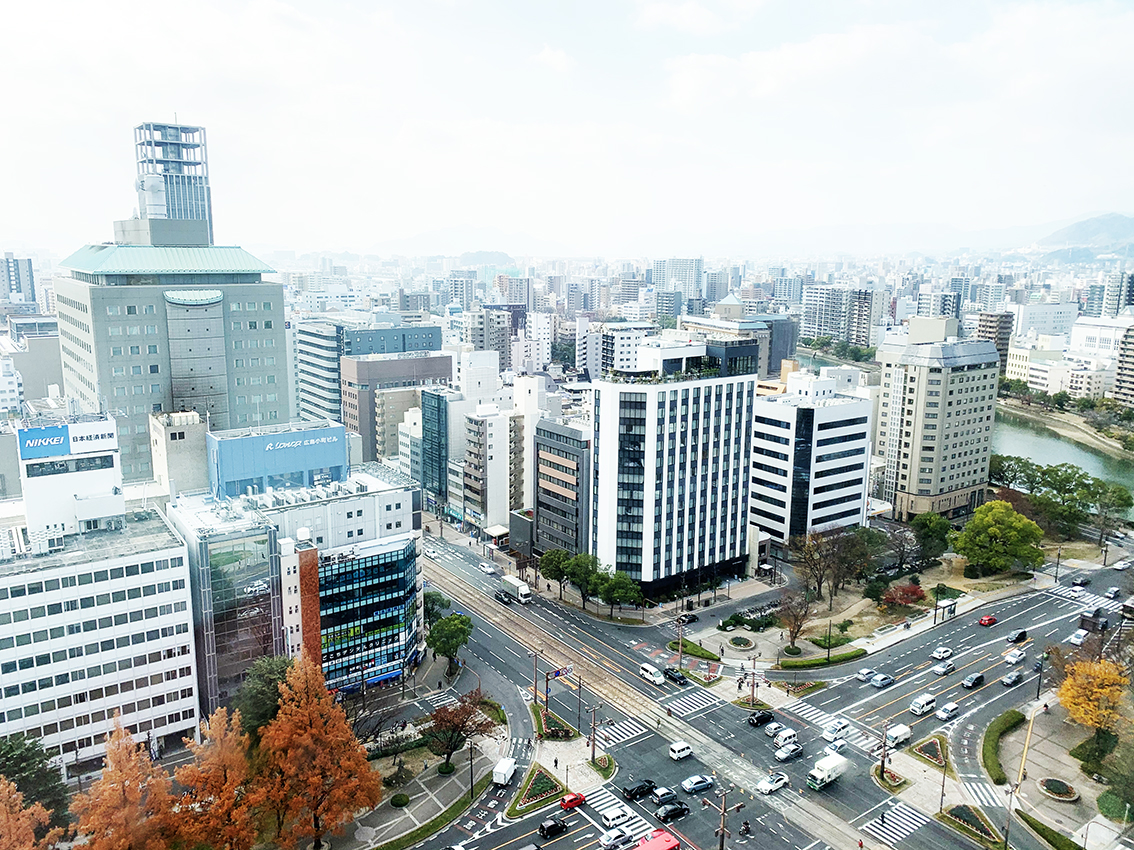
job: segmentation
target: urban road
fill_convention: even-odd
[[[747,804],[742,816],[732,815],[730,846],[744,847],[748,839],[735,835],[739,820],[750,819],[757,834],[749,846],[783,846],[784,850],[854,849],[860,839],[911,848],[932,845],[967,847],[967,841],[923,812],[890,796],[868,779],[886,724],[907,723],[919,738],[936,731],[949,736],[967,792],[994,820],[1007,817],[1005,794],[987,783],[979,762],[979,738],[988,722],[1006,709],[1034,700],[1038,681],[1031,663],[1043,646],[1064,641],[1077,626],[1077,611],[1099,603],[1114,611],[1118,605],[1090,592],[1076,598],[1066,583],[1046,592],[1024,594],[938,625],[854,664],[825,670],[828,688],[786,707],[775,719],[799,730],[805,758],[784,765],[773,762],[771,739],[746,724],[747,711],[711,691],[698,686],[652,685],[638,676],[638,667],[646,659],[663,668],[674,656],[664,645],[675,636],[672,625],[632,627],[596,621],[541,594],[529,605],[503,605],[492,598],[500,576],[484,572],[489,563],[462,539],[427,537],[426,581],[453,599],[455,609],[471,615],[476,627],[466,654],[491,670],[494,682],[509,690],[507,705],[524,707],[535,689],[557,715],[588,732],[593,707],[600,742],[619,762],[618,786],[643,777],[675,789],[688,774],[711,773],[737,790],[729,798]],[[496,802],[462,829],[450,830],[432,846],[460,843],[468,850],[518,848],[533,841],[565,848],[590,846],[601,832],[594,805],[568,813],[569,833],[548,843],[533,832],[550,808],[515,822],[501,817]],[[819,793],[806,788],[804,776],[823,747],[821,728],[835,716],[852,722],[846,753],[852,764],[849,774]],[[694,848],[715,846],[718,816],[681,792],[690,804],[691,813],[668,827]],[[1003,662],[1008,632],[1027,628],[1023,682],[1011,688],[999,681],[1011,668]],[[922,693],[935,694],[938,708],[950,700],[961,705],[958,717],[944,724],[931,714],[918,718],[907,711],[910,700]],[[765,797],[751,792],[771,768],[788,773],[791,786]],[[952,648],[955,671],[941,678],[931,673],[933,649],[943,645]],[[896,683],[881,691],[857,680],[855,673],[864,666],[893,675]],[[641,834],[656,826],[650,802],[628,803]],[[668,741],[688,740],[695,756],[677,764],[667,757]],[[525,707],[520,732],[511,742],[523,765],[528,752],[523,736],[531,726]],[[968,691],[959,684],[970,672],[983,672],[986,683]],[[1031,835],[1013,833],[1013,845],[1029,850],[1039,850]],[[572,666],[574,678],[546,679],[546,672]],[[975,622],[984,612],[997,615],[997,625],[982,628]],[[593,803],[613,803],[617,791],[605,787]],[[1116,585],[1128,583],[1127,576],[1106,571]],[[792,673],[768,672],[768,678],[792,678]]]

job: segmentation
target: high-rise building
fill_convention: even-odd
[[[612,370],[631,371],[636,370],[636,352],[641,341],[646,337],[657,332],[657,325],[647,322],[589,323],[585,317],[578,317],[576,327],[575,366],[581,370],[585,370],[593,380]]]
[[[193,126],[151,122],[138,125],[134,131],[137,162],[137,184],[140,219],[193,220],[207,222],[207,245],[214,245],[214,237],[205,128]]]
[[[505,371],[511,368],[511,314],[507,310],[485,307],[477,310],[466,310],[464,315],[463,342],[470,345],[477,351],[496,351],[499,356],[500,370]]]
[[[894,517],[904,522],[921,513],[933,512],[952,517],[966,515],[983,503],[987,486],[1000,358],[993,341],[944,341],[949,331],[924,334],[917,320],[912,320],[909,338],[888,340],[877,351],[882,367],[882,384],[876,450],[886,463],[881,498],[893,504]]]
[[[472,270],[455,270],[450,272],[445,282],[448,288],[448,303],[459,303],[463,309],[467,311],[472,309],[477,299],[477,273]]]
[[[1116,317],[1116,321],[1124,323],[1126,328],[1121,329],[1121,336],[1118,340],[1117,354],[1118,358],[1117,371],[1114,388],[1114,398],[1121,404],[1128,408],[1134,408],[1134,309],[1126,308]]]
[[[1013,316],[1012,335],[1023,336],[1031,332],[1041,335],[1057,335],[1070,333],[1079,313],[1078,302],[1049,302],[1045,303],[1009,303],[1003,308]]]
[[[680,291],[685,298],[702,297],[703,258],[695,259],[678,259],[658,260],[653,263],[652,282],[658,291]]]
[[[0,301],[35,304],[37,300],[32,263],[30,259],[22,258],[16,258],[12,252],[5,252],[0,262]]]
[[[590,543],[589,523],[591,496],[591,450],[593,433],[584,420],[565,420],[546,418],[538,420],[534,438],[534,451],[536,471],[534,509],[535,551],[541,553],[561,548],[573,555],[588,552]]]
[[[882,326],[885,307],[888,300],[885,290],[869,289],[851,289],[848,295],[846,340],[851,345],[867,348],[875,346]]]
[[[800,327],[800,334],[803,338],[812,339],[827,337],[841,341],[847,340],[847,332],[849,289],[841,286],[812,286],[803,291],[803,315]]]
[[[1001,365],[1000,369],[1003,374],[1007,364],[1008,352],[1012,336],[1015,317],[1012,312],[983,312],[978,315],[978,320],[975,338],[979,340],[988,340],[993,342],[999,354]]]
[[[917,298],[916,315],[923,318],[944,317],[959,318],[962,301],[961,294],[954,292],[919,292]]]
[[[1134,273],[1115,272],[1108,274],[1105,284],[1101,316],[1106,317],[1115,317],[1125,309],[1134,305]]]
[[[523,418],[494,404],[478,405],[474,412],[465,415],[466,443],[464,473],[464,519],[471,527],[495,536],[491,529],[495,526],[508,526],[508,513],[523,507]]]

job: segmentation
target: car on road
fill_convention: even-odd
[[[1019,670],[1013,670],[1000,680],[1003,685],[1007,687],[1013,686],[1021,682],[1023,678],[1023,672]]]
[[[998,621],[994,615],[983,615],[978,621],[978,625],[987,627],[995,625]]]
[[[675,801],[677,798],[676,793],[671,789],[667,787],[658,787],[650,795],[650,800],[656,805],[663,805]]]
[[[944,660],[949,658],[953,655],[953,650],[946,646],[940,646],[935,649],[931,655],[932,658],[936,660]]]
[[[1024,650],[1018,649],[1010,652],[1003,657],[1006,664],[1013,665],[1021,663],[1027,656],[1026,652]]]
[[[1083,629],[1079,629],[1072,634],[1068,639],[1069,643],[1075,646],[1081,646],[1089,635],[1089,632]]]
[[[1124,571],[1128,569],[1131,565],[1133,559],[1127,558],[1115,563],[1116,564],[1111,565],[1111,568],[1117,571]]]
[[[954,702],[949,702],[935,712],[935,717],[940,720],[945,721],[951,720],[959,714],[960,706]]]
[[[630,820],[633,816],[633,812],[627,807],[623,805],[618,805],[602,810],[600,819],[604,827],[608,830],[613,830],[614,827],[620,826]]]
[[[1089,577],[1080,577],[1073,580],[1072,585],[1079,587],[1085,587],[1090,585],[1091,581]]]
[[[581,806],[585,804],[585,797],[582,793],[572,792],[563,796],[560,800],[560,807],[564,810],[570,810]]]
[[[774,754],[775,761],[784,762],[792,760],[803,755],[803,747],[798,744],[788,744],[777,750]]]
[[[757,728],[773,721],[775,716],[771,711],[761,710],[748,714],[747,721],[750,726]]]
[[[755,788],[760,794],[768,795],[781,788],[789,784],[789,778],[787,774],[782,772],[776,772],[770,774],[759,781]]]
[[[675,621],[677,624],[686,625],[700,621],[699,620],[699,616],[695,613],[686,613],[678,616]]]
[[[873,687],[881,689],[890,686],[895,680],[891,675],[883,673],[879,673],[870,680],[870,683]]]
[[[855,675],[856,679],[861,682],[870,682],[873,677],[877,675],[877,671],[867,668],[862,668]]]
[[[542,821],[537,830],[541,837],[546,839],[555,837],[566,832],[569,827],[565,821],[559,818],[552,817]]]
[[[1077,599],[1082,597],[1085,592],[1083,587],[1079,586],[1072,586],[1068,591],[1068,596],[1073,599]]]
[[[1103,595],[1107,599],[1116,599],[1121,593],[1121,588],[1116,586],[1112,586],[1107,589]]]
[[[822,732],[822,736],[824,740],[831,742],[845,737],[850,726],[850,722],[842,718],[837,718],[824,727]]]
[[[764,732],[767,737],[774,738],[779,732],[785,728],[784,724],[777,722],[772,722],[765,725]]]
[[[688,679],[677,667],[667,666],[663,672],[663,676],[669,681],[682,687],[688,684]]]
[[[1023,629],[1018,629],[1013,631],[1007,636],[1006,641],[1009,643],[1020,643],[1026,641],[1027,637],[1027,631]]]
[[[844,737],[831,742],[824,749],[824,753],[831,755],[839,755],[848,747],[848,743]]]
[[[627,827],[621,826],[617,826],[608,830],[601,835],[599,839],[599,846],[611,850],[630,844],[633,840],[633,835]],[[628,812],[623,812],[628,815]]]
[[[713,787],[714,783],[713,777],[708,775],[698,775],[694,774],[681,782],[681,789],[687,793],[695,793],[706,790]]]
[[[943,676],[955,671],[956,668],[953,662],[948,660],[944,660],[931,668],[933,673],[938,676]]]
[[[494,592],[494,598],[503,604],[510,605],[513,601],[511,595],[502,590],[498,590]]]
[[[494,567],[487,563],[481,563],[479,568],[484,574],[489,575],[495,575],[496,571]]]
[[[659,807],[654,813],[656,818],[664,823],[682,817],[690,813],[690,807],[682,800]]]
[[[978,687],[984,684],[985,680],[984,673],[972,673],[963,680],[961,684],[966,689],[970,689]]]
[[[628,800],[635,801],[650,794],[657,787],[655,781],[648,779],[643,779],[633,784],[623,787],[622,792],[623,797]]]
[[[437,554],[436,550],[427,548],[424,550],[426,556],[430,558],[436,558]]]

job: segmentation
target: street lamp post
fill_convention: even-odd
[[[829,665],[831,658],[831,618],[828,618],[827,649],[827,662]]]
[[[1042,686],[1044,663],[1048,657],[1048,652],[1044,650],[1039,659],[1039,665],[1040,663],[1037,679],[1037,683],[1036,700],[1039,701]]]
[[[1106,568],[1109,549],[1109,541],[1105,541],[1103,545],[1103,563],[1102,565],[1104,569]]]
[[[1009,833],[1013,815],[1012,807],[1013,805],[1013,798],[1019,786],[1018,783],[1011,783],[1007,791],[1008,799],[1008,809],[1004,835],[1004,850],[1008,850]],[[1084,847],[1086,842],[1084,840]]]
[[[716,834],[719,839],[718,850],[725,850],[725,837],[729,835],[726,823],[727,815],[730,811],[734,813],[738,812],[745,807],[745,803],[738,803],[731,807],[728,806],[727,797],[733,786],[723,789],[717,796],[721,801],[720,805],[710,802],[707,798],[702,798],[701,803],[703,807],[712,809],[720,814],[720,821]]]
[[[591,740],[591,762],[595,763],[596,753],[597,736],[596,729],[596,712],[604,707],[602,702],[592,707],[586,708],[587,712],[591,714],[590,734]]]
[[[473,742],[470,736],[469,745],[469,781],[470,805],[472,805],[474,793],[473,753]]]
[[[533,701],[538,709],[538,661],[541,656],[542,649],[535,649],[527,653],[533,660],[533,685],[532,689]]]
[[[942,769],[941,767],[942,778],[939,805],[939,814],[943,812],[943,808],[945,799],[946,779],[947,771],[947,739],[940,743],[942,762]]]

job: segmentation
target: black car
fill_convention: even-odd
[[[1023,629],[1019,629],[1010,633],[1007,637],[1007,643],[1021,643],[1027,639],[1027,631]]]
[[[1072,585],[1078,587],[1087,587],[1090,583],[1090,578],[1086,577],[1081,577],[1073,580]]]
[[[655,817],[662,822],[667,822],[687,815],[690,811],[689,807],[684,801],[679,801],[661,806],[655,813]]]
[[[1023,678],[1023,673],[1018,670],[1013,670],[1000,680],[1003,685],[1007,687],[1013,686],[1019,683]]]
[[[962,681],[962,686],[967,689],[971,689],[984,684],[985,678],[983,673],[972,673]]]
[[[623,788],[622,793],[625,799],[630,800],[637,800],[651,793],[657,786],[652,780],[644,779],[632,785]]]
[[[538,828],[538,833],[545,839],[552,838],[566,832],[569,827],[565,821],[559,818],[549,818],[541,823]]]
[[[685,625],[699,621],[699,616],[695,613],[687,613],[679,615],[676,619],[676,623],[683,625]]]
[[[498,601],[504,604],[511,604],[513,600],[512,596],[502,590],[496,590],[493,597]]]
[[[668,680],[680,686],[684,686],[688,684],[688,679],[677,667],[666,667],[663,672],[664,677]]]
[[[766,710],[759,710],[748,715],[747,720],[748,724],[754,728],[763,726],[774,719],[774,714]]]

